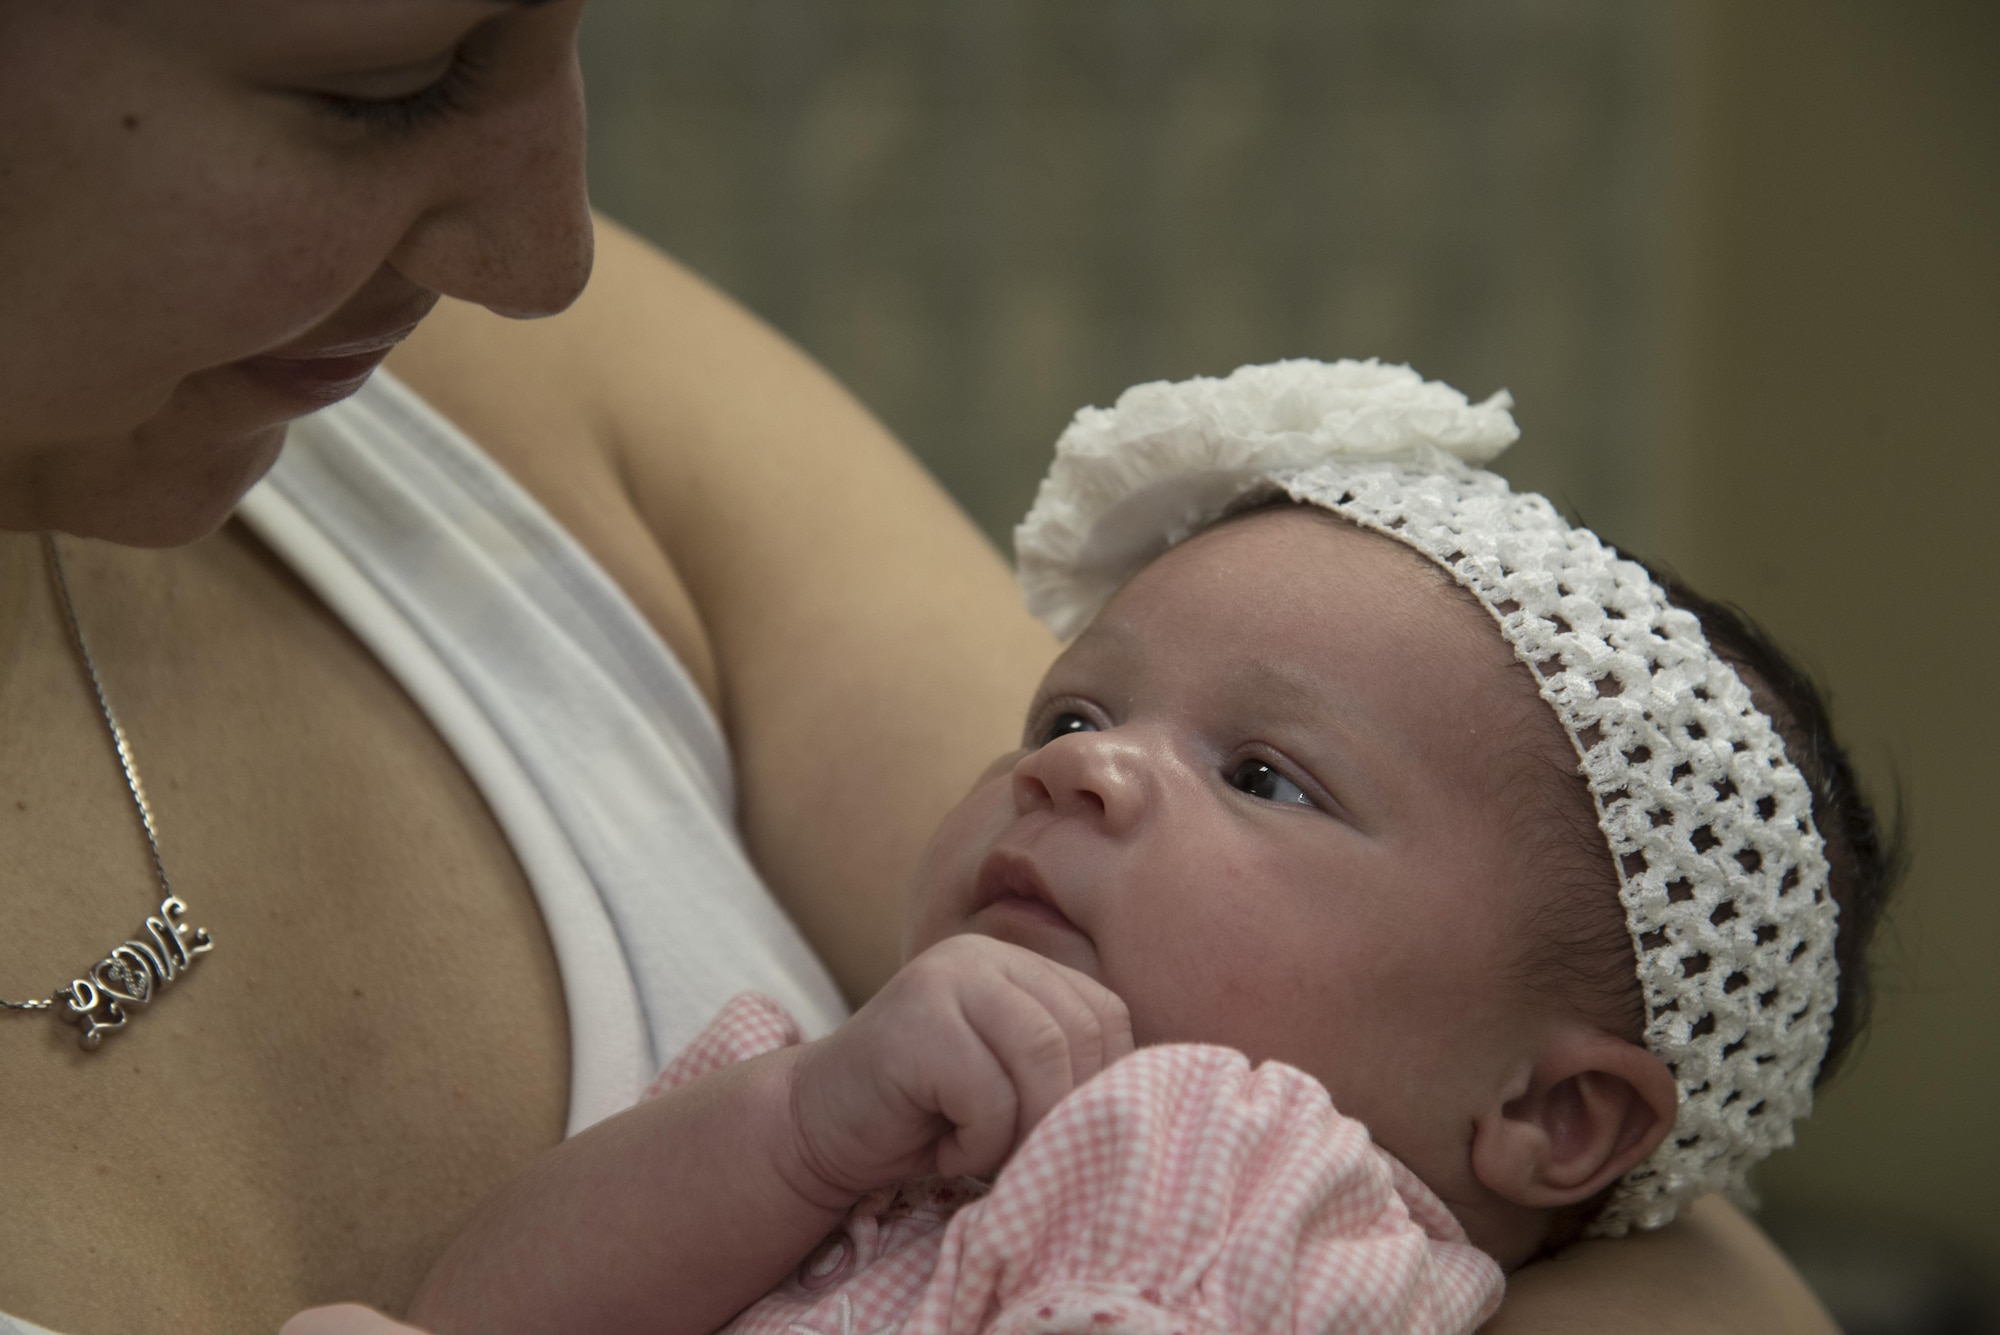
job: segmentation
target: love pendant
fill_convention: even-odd
[[[80,1027],[79,1043],[85,1050],[97,1050],[105,1033],[125,1027],[131,1015],[144,1008],[192,966],[193,960],[214,947],[209,932],[182,921],[188,909],[178,897],[170,895],[161,903],[157,916],[148,916],[141,929],[150,942],[132,938],[117,946],[80,978],[54,993],[63,1019]]]

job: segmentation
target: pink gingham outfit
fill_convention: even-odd
[[[1249,1335],[1253,1332],[1471,1332],[1498,1305],[1504,1284],[1500,1266],[1473,1246],[1445,1206],[1404,1166],[1373,1144],[1363,1126],[1335,1111],[1323,1086],[1296,1069],[1272,1061],[1253,1069],[1240,1053],[1206,1045],[1168,1045],[1143,1049],[1100,1074],[1060,1103],[1026,1139],[990,1189],[972,1179],[925,1179],[870,1193],[790,1278],[726,1326],[729,1335],[1056,1335]],[[655,1081],[649,1095],[679,1087],[725,1065],[801,1041],[798,1029],[775,1001],[743,993]]]

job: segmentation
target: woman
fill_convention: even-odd
[[[549,905],[594,812],[510,752],[505,710],[478,692],[546,647],[540,635],[483,626],[441,678],[414,664],[445,659],[452,599],[405,607],[344,577],[423,524],[372,529],[363,504],[348,548],[324,514],[379,423],[402,420],[473,479],[453,496],[487,496],[573,584],[623,590],[592,605],[645,626],[638,666],[576,661],[713,707],[726,729],[748,857],[851,1001],[890,971],[897,886],[925,830],[1015,730],[1017,709],[1052,648],[1022,615],[1000,562],[876,424],[770,332],[630,237],[604,227],[593,280],[574,45],[577,0],[78,0],[0,6],[0,880],[11,918],[0,997],[55,1006],[0,1014],[0,1309],[49,1329],[259,1330],[309,1303],[352,1298],[395,1312],[475,1202],[621,1087],[588,1016],[654,1034],[706,1019],[672,1000],[677,969],[631,967],[638,1002],[598,1009],[575,922]],[[1749,1225],[1719,1204],[1658,1237],[1576,1250],[1522,1275],[1498,1328],[1828,1330],[1796,1281]],[[124,726],[153,807],[161,866],[214,944],[86,1051],[55,992],[163,898],[90,683],[93,675]],[[825,987],[749,880],[730,907],[765,953],[711,981]],[[271,484],[231,511],[277,456],[290,420],[361,390],[302,435]],[[559,674],[545,688],[600,720],[598,694]],[[411,388],[362,384],[382,359]],[[707,930],[692,913],[654,938]]]

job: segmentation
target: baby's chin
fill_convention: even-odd
[[[979,909],[960,929],[960,933],[974,933],[1015,945],[1100,981],[1098,954],[1093,940],[1053,908],[1041,902],[1009,898]]]

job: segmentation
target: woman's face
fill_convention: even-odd
[[[519,317],[554,313],[575,298],[588,276],[592,246],[583,175],[583,106],[573,43],[582,0],[67,0],[0,5],[0,530],[54,529],[140,544],[184,542],[212,529],[275,457],[288,421],[351,393],[443,294]]]

